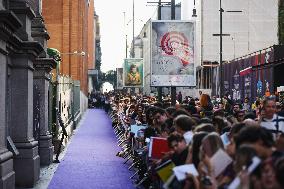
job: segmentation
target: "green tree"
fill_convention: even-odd
[[[117,78],[116,73],[116,71],[114,70],[109,70],[111,71],[106,71],[108,72],[104,73],[103,82],[107,82],[111,83],[114,87],[115,89],[116,83],[116,76]]]

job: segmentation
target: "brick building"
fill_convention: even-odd
[[[81,91],[87,96],[87,89],[88,85],[87,81],[88,69],[94,69],[94,43],[93,45],[94,37],[94,0],[74,0],[70,1],[62,0],[45,0],[42,5],[43,9],[43,15],[47,29],[51,37],[48,43],[48,47],[58,49],[61,53],[60,73],[63,75],[68,75],[72,77],[72,79],[80,81]]]

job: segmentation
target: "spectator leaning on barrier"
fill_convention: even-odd
[[[174,120],[174,122],[175,130],[179,133],[184,137],[187,144],[190,144],[193,136],[192,128],[196,125],[195,121],[190,117],[186,115],[178,115]]]
[[[175,181],[180,183],[183,189],[196,189],[209,188],[213,189],[222,188],[226,188],[234,178],[239,176],[241,180],[240,189],[283,189],[283,164],[284,138],[282,133],[284,124],[283,117],[276,114],[275,100],[271,98],[267,98],[263,102],[259,100],[259,104],[264,104],[258,106],[261,114],[259,118],[259,122],[255,121],[256,116],[255,112],[247,111],[242,111],[241,104],[235,104],[234,110],[235,114],[233,114],[233,104],[228,97],[225,101],[230,104],[230,108],[226,109],[215,107],[214,112],[209,108],[211,103],[204,94],[199,106],[195,107],[195,101],[192,99],[180,107],[173,107],[167,108],[164,103],[156,103],[144,96],[141,102],[138,95],[136,98],[134,112],[128,110],[129,114],[128,117],[132,117],[136,120],[144,120],[145,118],[142,112],[145,112],[148,127],[144,131],[144,146],[140,146],[135,143],[132,149],[131,146],[119,145],[129,149],[124,154],[135,151],[138,146],[137,152],[143,151],[143,153],[133,157],[134,167],[139,173],[139,178],[135,183],[141,182],[145,188],[154,188],[161,189],[162,178],[158,180],[156,170],[152,168],[160,165],[163,161],[155,161],[147,156],[145,138],[149,138],[152,136],[167,138],[168,144],[171,149],[161,160],[166,160],[170,158],[177,166],[187,164],[194,164],[200,176],[194,176],[189,173],[184,181]],[[256,170],[248,174],[247,169],[255,156],[261,157],[261,162]],[[227,153],[232,160],[218,175],[214,173],[223,162],[225,163],[222,153]],[[129,108],[131,104],[123,104],[123,110]],[[213,161],[214,157],[218,157],[219,161]],[[126,99],[129,95],[125,95],[120,98]],[[200,117],[200,110],[204,117]],[[120,128],[119,123],[116,128]],[[121,106],[117,103],[117,107]],[[129,157],[125,155],[125,159]]]
[[[153,115],[155,123],[158,127],[160,127],[162,123],[166,121],[166,119],[168,119],[166,112],[164,109],[160,108],[157,107],[153,112]]]
[[[177,133],[174,133],[170,135],[167,140],[169,145],[169,146],[173,151],[174,152],[172,157],[171,158],[171,159],[174,163],[176,166],[185,164],[187,158],[188,152],[188,147],[185,140],[183,136]]]

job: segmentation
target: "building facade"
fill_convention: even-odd
[[[222,20],[223,18],[223,34],[228,34],[231,36],[224,36],[222,45],[224,49],[222,53],[224,62],[246,55],[273,45],[278,44],[278,33],[279,19],[278,15],[279,5],[278,0],[273,0],[269,1],[263,0],[250,0],[246,1],[238,0],[227,0],[222,2],[222,9],[224,10]],[[212,35],[220,33],[220,7],[219,0],[206,0],[200,1],[186,0],[182,0],[182,19],[192,19],[196,21],[196,33],[197,49],[196,53],[197,57],[197,88],[204,88],[211,89],[214,82],[220,76],[213,72],[218,72],[216,66],[219,62],[220,50],[220,38]],[[194,8],[196,9],[197,17],[192,17]],[[231,11],[239,11],[237,12],[229,12]]]
[[[0,75],[1,79],[0,86],[0,104],[1,108],[0,113],[0,165],[1,169],[0,176],[0,188],[7,189],[12,189],[16,186],[23,187],[33,187],[39,178],[40,165],[48,165],[52,162],[53,152],[52,138],[48,124],[48,92],[50,76],[50,71],[56,66],[56,62],[51,58],[49,58],[46,52],[46,42],[50,37],[45,27],[41,12],[41,0],[0,0],[0,7]]]
[[[100,37],[101,39],[100,32],[100,27],[99,16],[98,16],[95,11],[94,15],[93,20],[94,18],[94,38],[95,40],[93,41],[94,49],[94,53],[93,51],[94,57],[94,61],[92,65],[93,66],[89,66],[89,94],[99,91],[99,86],[100,81],[99,80],[101,73],[100,69],[101,65],[101,56],[102,56],[100,44]]]

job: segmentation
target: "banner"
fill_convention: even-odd
[[[133,58],[128,58],[130,59],[125,59],[124,64],[124,70],[123,68],[124,74],[124,87],[143,87],[143,59]]]
[[[123,89],[123,68],[116,68],[117,78],[117,89]]]
[[[242,100],[247,97],[251,102],[255,100],[256,97],[260,97],[267,96],[273,94],[273,86],[274,82],[273,75],[274,75],[273,70],[273,66],[264,66],[264,64],[271,64],[274,59],[274,50],[270,48],[266,49],[259,52],[245,57],[245,58],[234,60],[227,64],[223,64],[224,74],[224,91],[225,95],[228,91],[234,101]]]
[[[196,85],[195,72],[195,53],[194,55],[195,47],[195,23],[188,21],[178,21],[152,21],[151,26],[151,82],[151,86],[178,86],[183,87]]]

